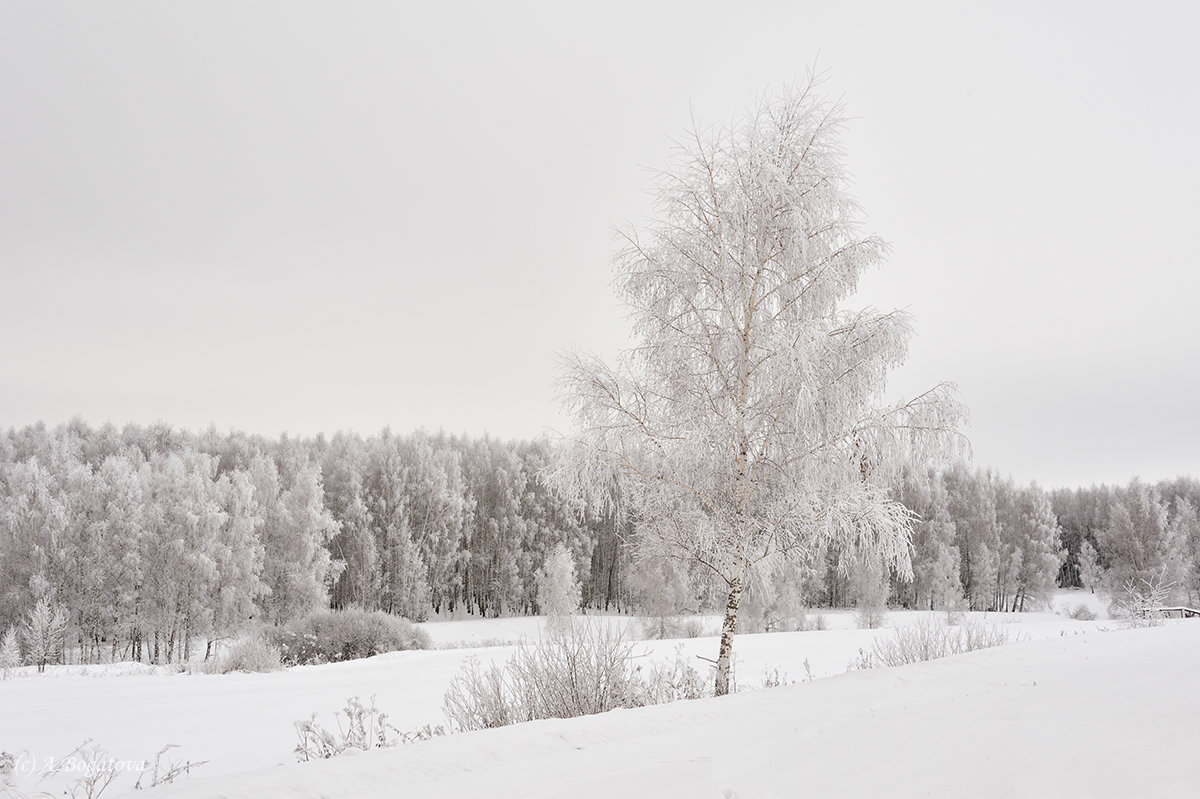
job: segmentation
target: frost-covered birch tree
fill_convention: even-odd
[[[728,693],[734,632],[742,591],[756,566],[782,554],[807,558],[829,544],[868,555],[903,574],[909,574],[910,513],[888,493],[901,461],[941,454],[953,441],[960,410],[945,384],[904,403],[884,404],[885,377],[905,358],[912,328],[905,313],[842,310],[864,271],[880,263],[887,247],[877,238],[860,234],[841,143],[843,108],[820,98],[814,79],[769,98],[731,124],[693,132],[655,186],[655,218],[626,236],[627,245],[615,260],[617,293],[629,308],[638,344],[614,367],[590,356],[568,356],[562,390],[581,430],[574,456],[557,474],[564,486],[584,493],[615,473],[635,523],[642,553],[697,561],[728,588],[715,677],[717,694]]]

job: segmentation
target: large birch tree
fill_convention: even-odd
[[[881,562],[909,576],[910,513],[888,495],[901,463],[938,455],[954,442],[960,409],[944,384],[906,402],[884,403],[887,372],[905,359],[912,328],[905,313],[842,310],[864,271],[880,263],[887,246],[875,237],[860,235],[842,151],[843,108],[820,98],[813,79],[765,100],[731,124],[691,133],[674,165],[655,184],[655,218],[626,235],[626,246],[615,259],[616,290],[628,308],[638,342],[615,367],[583,354],[567,356],[562,393],[581,430],[574,457],[558,474],[564,487],[586,493],[616,474],[643,555],[698,561],[719,579],[728,593],[714,680],[717,694],[728,693],[733,640],[741,594],[756,567],[782,554],[807,559],[831,545]]]

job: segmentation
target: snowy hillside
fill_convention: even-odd
[[[545,721],[332,760],[214,778],[194,778],[160,795],[176,797],[517,797],[695,797],[884,796],[1069,797],[1194,795],[1200,776],[1195,720],[1200,717],[1200,624],[1181,622],[1150,629],[1092,633],[1024,643],[897,669],[850,673],[829,679],[715,699],[611,713],[582,719]]]
[[[473,778],[489,784],[537,772],[566,779],[577,766],[627,774],[633,796],[637,782],[657,773],[686,796],[732,788],[742,796],[787,794],[785,777],[798,762],[817,762],[805,776],[806,785],[827,768],[862,777],[880,762],[920,762],[919,772],[959,768],[943,753],[962,747],[974,771],[981,757],[1049,772],[1074,757],[1089,761],[1118,741],[1126,750],[1146,743],[1147,757],[1180,741],[1189,700],[1200,688],[1185,666],[1200,657],[1200,624],[1182,622],[1150,632],[1103,631],[1112,622],[1082,622],[1051,614],[988,615],[988,623],[1004,623],[1019,644],[919,667],[845,674],[848,665],[891,629],[858,630],[850,613],[828,613],[822,631],[739,636],[736,674],[742,688],[755,688],[777,670],[800,686],[743,693],[728,699],[617,713],[580,721],[541,723],[484,734],[461,735],[317,765],[295,765],[293,723],[315,712],[327,727],[348,696],[372,697],[402,731],[442,722],[441,694],[468,656],[504,660],[512,650],[508,646],[395,653],[365,660],[265,674],[198,675],[138,674],[125,667],[64,667],[0,682],[0,749],[18,754],[17,788],[28,794],[65,788],[63,776],[38,782],[33,769],[91,739],[116,760],[144,761],[168,743],[180,745],[173,758],[210,761],[174,785],[171,795],[256,795],[259,786],[280,784],[278,795],[292,795],[291,781],[338,784],[355,779],[346,768],[373,785],[381,768],[413,790],[470,792]],[[434,645],[510,642],[539,633],[538,618],[427,623]],[[638,644],[646,658],[713,656],[714,638]],[[722,755],[717,731],[727,724],[743,742]],[[909,625],[926,614],[892,612],[889,627]],[[123,774],[105,796],[128,792],[134,779]],[[1145,694],[1142,712],[1125,706],[1137,687]],[[741,773],[754,762],[763,770],[759,778]],[[1063,607],[1076,606],[1083,596],[1060,597]],[[1181,768],[1177,763],[1163,770],[1164,780]],[[890,739],[904,758],[887,752]],[[1140,730],[1132,743],[1124,727]],[[610,618],[608,623],[629,625],[629,619]],[[867,758],[863,745],[880,749]],[[1058,741],[1073,741],[1070,753]],[[878,730],[866,722],[879,716]],[[555,795],[552,781],[543,795]]]

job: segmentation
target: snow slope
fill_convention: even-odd
[[[544,721],[319,762],[213,778],[194,777],[160,795],[176,797],[480,797],[736,797],[847,796],[1104,797],[1196,795],[1200,782],[1200,759],[1194,755],[1200,706],[1200,623],[1177,622],[1151,629],[1099,632],[1022,643],[913,666],[850,673],[828,679],[714,699],[610,713],[581,719]]]
[[[323,725],[334,727],[333,713],[351,696],[375,697],[378,705],[402,731],[442,722],[441,701],[445,688],[469,655],[485,661],[507,659],[512,647],[490,646],[484,648],[395,653],[365,660],[252,675],[138,674],[146,667],[51,667],[47,674],[0,681],[0,749],[20,754],[19,788],[26,793],[58,793],[66,786],[63,777],[38,782],[30,771],[50,757],[61,758],[89,737],[116,759],[130,762],[151,759],[165,743],[179,744],[172,758],[210,761],[185,780],[209,786],[238,785],[237,773],[294,764],[295,722],[317,712]],[[826,631],[739,636],[735,645],[738,684],[744,688],[760,686],[767,671],[779,670],[795,681],[844,674],[849,663],[879,635],[891,635],[890,630],[858,630],[852,612],[825,613]],[[537,635],[543,620],[537,618],[438,622],[425,625],[436,645],[513,641]],[[1066,642],[1085,631],[1089,640],[1112,622],[1079,622],[1057,614],[970,614],[991,623],[1003,623],[1019,640]],[[715,637],[683,641],[645,642],[636,648],[648,658],[671,659],[679,647],[686,657],[714,657]],[[888,626],[904,626],[930,614],[890,612]],[[487,756],[459,750],[446,767],[452,773],[460,760],[470,763]],[[673,762],[677,781],[692,779],[688,758]],[[437,751],[459,736],[405,749],[424,752]],[[123,774],[105,796],[115,796],[132,785],[133,779]],[[626,626],[629,618],[608,617],[601,622]],[[290,766],[276,776],[292,773]],[[532,734],[504,731],[519,736]]]

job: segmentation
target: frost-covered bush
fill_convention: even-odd
[[[682,644],[676,647],[674,659],[669,663],[652,663],[646,666],[639,665],[635,666],[634,689],[632,697],[632,705],[641,706],[702,698],[712,693],[707,682],[695,668],[690,665],[684,654]]]
[[[429,636],[406,619],[379,611],[366,611],[358,609],[316,611],[281,628],[277,628],[270,633],[271,642],[280,648],[283,663],[290,665],[316,664],[362,658],[393,651],[429,648]]]
[[[446,734],[445,727],[427,725],[413,732],[402,732],[388,721],[388,715],[378,708],[372,695],[369,705],[363,703],[359,697],[350,697],[341,711],[335,715],[337,731],[327,728],[320,724],[315,713],[309,719],[295,722],[295,727],[299,740],[294,750],[300,762],[331,758],[349,751],[363,751],[426,740]]]
[[[398,742],[400,733],[387,719],[387,714],[378,709],[373,695],[368,706],[357,697],[349,698],[343,710],[335,716],[338,728],[336,732],[319,725],[315,712],[308,720],[294,722],[299,741],[294,750],[299,761],[304,762],[311,760],[332,758],[351,748],[363,751],[374,748],[394,746]]]
[[[683,619],[680,624],[681,637],[691,639],[705,637],[711,633],[706,627],[703,618],[694,616]]]
[[[1067,615],[1074,620],[1089,621],[1097,619],[1097,614],[1086,603],[1079,603],[1067,610]]]
[[[1165,569],[1157,575],[1146,578],[1128,579],[1115,594],[1110,610],[1110,615],[1125,627],[1138,627],[1155,626],[1161,623],[1165,617],[1162,611],[1175,587],[1175,583],[1167,579]]]
[[[639,620],[641,638],[645,640],[692,639],[716,634],[716,632],[707,628],[704,618],[699,616],[663,616],[646,617]]]
[[[684,660],[680,649],[672,665],[640,664],[631,644],[625,641],[619,632],[606,625],[578,621],[550,629],[545,637],[534,643],[522,641],[506,664],[483,667],[476,658],[470,658],[462,671],[453,679],[443,701],[443,709],[452,727],[458,730],[486,729],[543,718],[567,718],[604,712],[621,707],[632,707],[704,696],[705,680]]]
[[[189,775],[192,769],[208,764],[208,761],[174,760],[169,759],[163,763],[163,757],[171,750],[179,747],[175,744],[167,744],[158,751],[151,767],[149,763],[144,764],[149,767],[143,770],[134,786],[135,790],[146,789],[171,784],[179,777]]]
[[[260,635],[253,635],[236,640],[226,651],[220,654],[216,661],[215,671],[219,673],[242,672],[253,673],[279,671],[283,666],[281,649]]]
[[[895,629],[891,637],[876,638],[869,659],[860,657],[857,667],[862,669],[865,665],[884,666],[895,666],[937,659],[947,656],[1010,643],[1010,636],[1008,630],[997,625],[988,625],[978,622],[968,622],[952,626],[927,617],[914,625]]]

